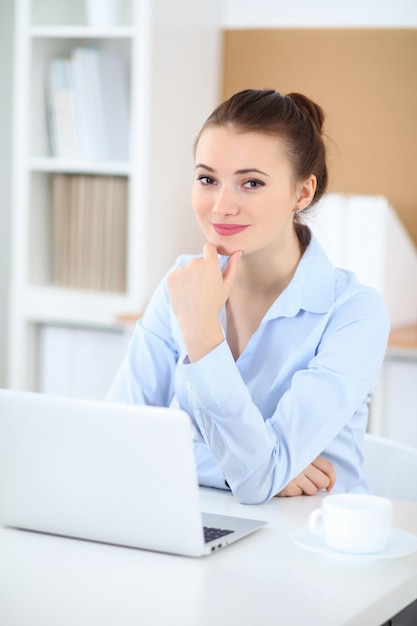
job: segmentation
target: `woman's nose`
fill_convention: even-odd
[[[213,206],[213,212],[218,215],[222,216],[231,215],[235,215],[239,213],[240,209],[239,202],[236,193],[224,187],[218,190]]]

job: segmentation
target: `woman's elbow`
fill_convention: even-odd
[[[267,488],[266,485],[256,485],[242,484],[231,489],[235,498],[240,504],[253,505],[266,504],[275,494],[271,488]]]

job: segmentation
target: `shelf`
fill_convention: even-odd
[[[38,26],[30,28],[30,37],[34,39],[39,38],[46,39],[51,38],[60,39],[58,38],[81,39],[128,39],[133,37],[135,32],[133,27],[94,28],[89,26]]]
[[[138,310],[134,311],[136,312],[128,313],[124,313],[117,315],[116,321],[123,325],[125,325],[129,327],[134,326],[139,319],[143,316],[143,312]]]
[[[180,253],[200,249],[200,234],[197,224],[190,226],[189,188],[187,182],[192,165],[190,143],[203,119],[218,100],[221,0],[205,3],[199,0],[116,0],[116,16],[106,20],[102,12],[95,21],[86,0],[16,0],[15,111],[13,173],[11,311],[10,317],[9,386],[37,390],[43,356],[39,336],[52,326],[83,329],[128,332],[159,282]],[[89,95],[78,109],[91,114],[80,117],[76,126],[67,120],[74,120],[67,70],[76,50],[78,94]],[[65,357],[56,347],[57,375],[65,376]],[[203,65],[206,77],[197,88],[187,77],[195,76]],[[110,62],[97,77],[97,60],[92,50]],[[60,113],[59,135],[55,130],[57,109]],[[60,62],[51,77],[51,63],[59,58]],[[161,171],[161,154],[170,166]],[[97,101],[107,105],[97,115]],[[57,147],[50,137],[63,139]],[[114,356],[113,368],[121,356]],[[105,93],[97,88],[106,84]],[[101,364],[97,353],[98,372]]]
[[[123,322],[118,318],[121,310],[133,311],[137,310],[137,302],[125,294],[93,292],[52,287],[32,287],[27,289],[21,302],[21,306],[27,320],[35,323],[75,325],[75,326],[110,327],[120,326]]]
[[[29,169],[34,172],[55,173],[88,174],[129,176],[132,172],[132,163],[119,161],[88,161],[60,159],[52,157],[34,157],[29,160]]]

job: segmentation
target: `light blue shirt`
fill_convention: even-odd
[[[165,278],[158,286],[143,317],[136,325],[127,354],[107,396],[108,401],[168,406],[175,395],[181,408],[190,415],[195,427],[195,457],[200,485],[225,488],[225,480],[239,501],[245,503],[264,503],[281,490],[319,455],[334,463],[337,480],[334,491],[367,491],[367,485],[361,473],[362,455],[361,448],[368,417],[368,406],[385,351],[389,329],[388,315],[381,296],[374,290],[359,283],[353,273],[332,266],[321,247],[313,237],[300,262],[290,283],[269,309],[241,356],[235,361],[226,340],[199,361],[190,364],[180,328],[171,307]],[[193,257],[183,255],[177,261],[175,267],[185,264]],[[221,321],[226,337],[226,315],[223,309]],[[227,258],[220,257],[221,265],[227,264]]]

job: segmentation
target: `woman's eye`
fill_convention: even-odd
[[[197,180],[201,182],[204,185],[210,185],[215,183],[214,179],[208,176],[204,175],[201,175],[197,177]]]
[[[247,181],[246,180],[243,186],[248,189],[256,189],[260,187],[264,186],[265,183],[262,181],[255,179],[251,179]]]

